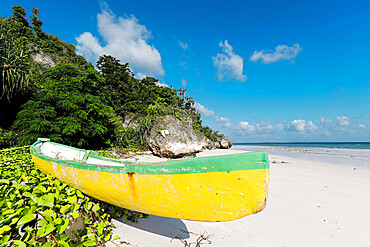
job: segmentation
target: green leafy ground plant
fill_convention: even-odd
[[[29,151],[29,147],[20,147],[22,148],[0,150],[0,246],[41,246],[45,247],[52,246],[103,246],[105,242],[114,240],[112,233],[113,224],[110,219],[119,217],[125,220],[138,221],[139,218],[148,216],[143,214],[134,212],[108,204],[87,196],[80,191],[38,170],[33,163]],[[73,227],[71,222],[83,221],[83,228],[70,232]]]

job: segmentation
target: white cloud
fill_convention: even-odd
[[[230,121],[230,120],[224,117],[217,117],[216,115],[216,122],[220,123],[223,127],[229,128],[233,127],[233,126]]]
[[[166,83],[158,81],[156,82],[155,82],[157,86],[164,87],[168,87],[169,89],[169,87]]]
[[[136,76],[138,79],[142,79],[146,77],[147,77],[149,76],[143,73],[140,73],[140,72],[136,74]]]
[[[182,86],[184,89],[187,85],[187,80],[183,79],[182,80]]]
[[[252,125],[251,125],[246,121],[241,121],[241,123],[240,121],[238,125],[239,127],[239,128],[247,132],[248,133],[252,133],[255,129],[256,128]]]
[[[275,127],[277,131],[282,131],[284,128],[283,124],[277,124]]]
[[[305,130],[310,131],[312,131],[317,129],[319,128],[315,125],[314,125],[312,121],[308,121],[305,126]]]
[[[77,42],[83,45],[78,45],[76,46],[77,50],[77,54],[78,53],[82,55],[89,61],[95,63],[100,55],[104,53],[102,48],[99,43],[99,40],[92,35],[92,34],[88,32],[85,32],[76,38]]]
[[[322,128],[330,128],[331,126],[332,120],[328,119],[323,118],[325,117],[320,117],[321,124]]]
[[[315,125],[314,125],[312,121],[305,122],[307,121],[304,120],[294,120],[285,128],[290,131],[306,132],[306,131],[310,132],[315,130],[319,128]]]
[[[261,59],[262,63],[267,64],[277,62],[281,60],[290,60],[295,58],[302,49],[299,45],[300,44],[295,44],[291,47],[290,47],[286,45],[279,45],[276,47],[274,52],[272,51],[254,51],[253,55],[250,57],[250,61],[257,62]]]
[[[287,126],[287,130],[294,131],[299,131],[303,132],[304,130],[304,129],[306,122],[305,120],[294,120]]]
[[[202,105],[198,103],[194,103],[196,104],[194,105],[198,111],[202,113],[203,115],[204,113],[204,116],[208,118],[213,116],[214,115],[214,111],[208,109]]]
[[[178,41],[178,43],[183,50],[187,50],[188,48],[188,44],[181,41]]]
[[[228,44],[227,40],[225,40],[225,42],[220,41],[219,45],[222,49],[223,53],[218,53],[216,57],[212,57],[214,66],[216,67],[218,74],[218,78],[220,81],[224,80],[235,79],[242,82],[247,80],[247,78],[243,73],[243,59],[241,56],[237,55],[233,52],[233,48],[232,46]]]
[[[271,133],[274,129],[273,125],[272,125],[269,123],[262,120],[260,122],[256,124],[256,128],[258,132],[263,133]]]
[[[359,124],[358,127],[361,128],[366,128],[366,126],[362,124]]]
[[[350,123],[349,118],[345,116],[340,117],[338,116],[337,115],[338,122],[339,120],[339,125],[342,126],[348,126]]]
[[[138,20],[133,15],[129,17],[118,17],[108,8],[107,4],[103,2],[101,6],[102,13],[97,14],[97,21],[98,31],[104,40],[105,45],[101,45],[98,39],[89,32],[85,32],[76,38],[78,45],[76,46],[78,54],[85,56],[87,60],[95,64],[99,56],[105,54],[113,56],[119,59],[123,63],[128,62],[135,73],[153,76],[163,76],[165,72],[162,65],[161,55],[155,47],[147,43],[151,36],[151,34],[144,25],[139,24]]]
[[[239,130],[238,133],[249,133],[249,134],[253,133],[257,135],[256,136],[273,134],[283,130],[284,128],[283,124],[281,124],[273,125],[268,122],[261,120],[260,122],[255,125],[251,125],[248,121],[243,121],[239,122],[238,126],[235,127],[236,130]]]

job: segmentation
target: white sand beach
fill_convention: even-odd
[[[370,245],[370,150],[346,150],[342,156],[340,150],[335,150],[338,154],[328,155],[326,150],[280,150],[272,148],[268,148],[270,164],[270,180],[269,195],[266,208],[262,212],[234,221],[213,223],[199,222],[167,218],[150,215],[148,219],[140,219],[138,223],[114,221],[116,228],[114,234],[120,236],[120,240],[114,241],[118,244],[123,241],[121,246],[129,246],[148,247],[156,246],[167,247],[194,246],[201,233],[212,242],[208,245],[205,240],[203,246],[225,247],[254,246],[262,247],[267,246],[326,246],[356,246],[361,247]],[[201,152],[198,156],[215,155],[219,154],[243,152],[234,148],[230,150],[217,150]],[[253,150],[265,149],[265,147],[254,147]],[[116,246],[109,242],[107,246]]]

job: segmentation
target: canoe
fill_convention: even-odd
[[[29,148],[35,165],[43,172],[49,174],[78,189],[90,196],[117,206],[149,214],[173,218],[213,222],[233,220],[262,211],[265,207],[268,193],[269,165],[267,152],[256,152],[173,160],[163,162],[143,163],[138,163],[103,157],[99,156],[96,152],[72,147],[56,143],[44,138],[40,138]]]

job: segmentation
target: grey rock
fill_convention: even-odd
[[[44,67],[48,68],[55,67],[57,62],[56,58],[50,54],[47,53],[42,51],[38,51],[37,53],[31,53],[31,55],[30,55],[32,60],[37,63]]]
[[[207,144],[205,148],[209,149],[210,150],[216,149],[214,142],[208,139],[207,142]]]
[[[122,126],[126,128],[129,127],[134,129],[137,130],[139,126],[138,120],[133,116],[135,115],[127,115],[126,117],[125,115],[124,122],[123,120]]]
[[[168,158],[189,157],[189,156],[194,157],[195,153],[199,152],[207,146],[208,140],[203,133],[195,133],[192,127],[189,123],[183,122],[178,119],[171,116],[166,116],[162,118],[154,121],[152,130],[148,138],[148,144],[154,154],[159,156]]]
[[[221,147],[219,140],[218,142],[214,142],[214,145],[216,149],[220,149]]]
[[[220,148],[227,149],[231,148],[233,145],[228,139],[222,139],[220,142]]]

